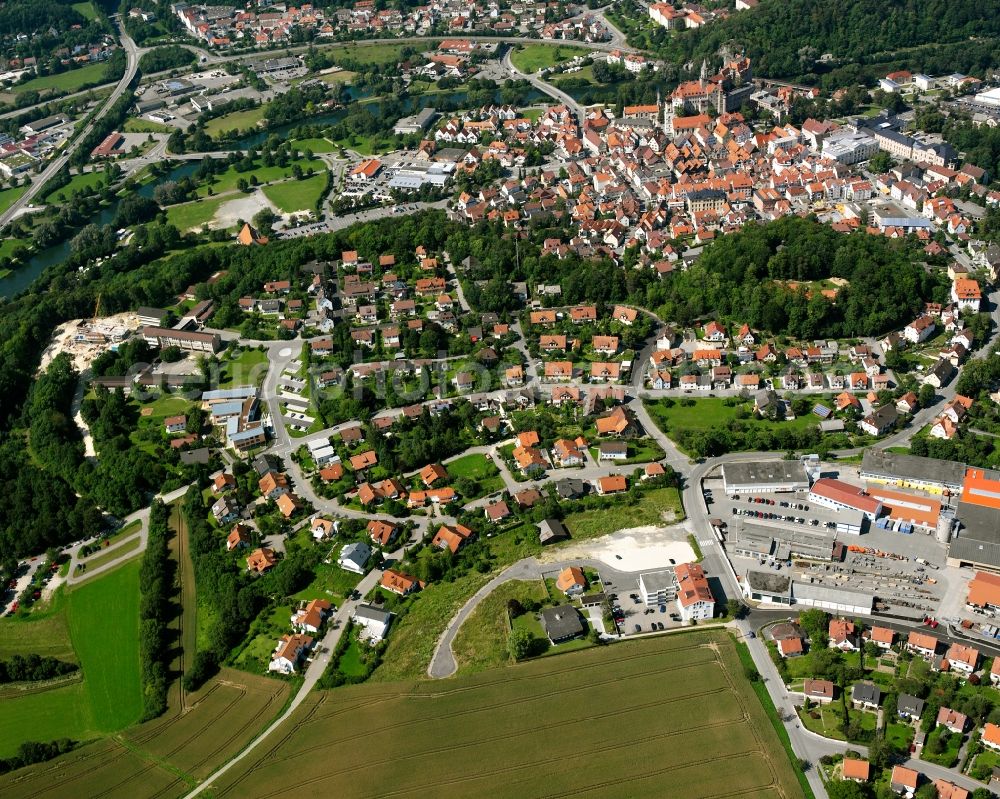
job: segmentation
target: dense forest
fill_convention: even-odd
[[[750,224],[735,234],[717,239],[692,266],[669,282],[669,298],[663,306],[664,317],[684,322],[711,315],[748,323],[752,328],[799,338],[874,336],[904,326],[922,309],[925,301],[944,301],[947,289],[941,279],[926,272],[916,259],[917,249],[911,242],[858,233],[845,236],[820,223],[797,217],[787,217],[765,225]],[[818,281],[836,277],[847,281],[832,302],[815,289],[810,295],[805,287],[790,288],[785,281]]]
[[[700,28],[673,34],[664,30],[649,34],[649,43],[670,61],[682,62],[714,57],[724,46],[733,51],[740,48],[753,60],[755,75],[815,81],[840,63],[854,65],[890,62],[898,52],[927,45],[933,46],[906,53],[910,70],[941,74],[960,69],[970,72],[997,65],[1000,53],[995,44],[1000,33],[1000,0],[842,0],[834,4],[817,0],[764,0],[757,8]],[[825,54],[832,54],[832,64],[820,59]]]

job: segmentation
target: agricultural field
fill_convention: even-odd
[[[237,765],[216,783],[215,797],[265,797],[300,788],[312,794],[337,796],[460,797],[489,795],[497,799],[540,796],[611,797],[673,795],[680,784],[689,797],[799,797],[804,796],[778,739],[744,674],[733,643],[725,632],[700,632],[600,647],[441,682],[349,686],[311,696],[274,739],[275,743]],[[448,768],[428,766],[446,755]],[[337,758],[321,756],[335,750]]]
[[[80,661],[83,681],[14,698],[9,697],[0,702],[0,756],[8,756],[25,740],[46,741],[62,737],[84,740],[120,730],[137,721],[142,711],[138,654],[138,561],[132,561],[124,566],[79,587],[54,601],[51,614],[39,620],[13,622],[0,630],[3,652],[34,652]],[[44,635],[52,635],[50,647],[44,646]]]
[[[0,778],[0,794],[9,799],[59,799],[66,796],[102,796],[108,799],[137,799],[156,796],[167,797],[180,796],[234,755],[278,714],[288,697],[290,686],[283,682],[223,668],[218,676],[197,692],[187,697],[187,713],[172,711],[166,716],[135,728],[126,734],[91,744],[51,762],[26,768]]]
[[[563,45],[529,44],[515,48],[511,55],[511,62],[519,71],[527,73],[533,73],[541,69],[554,66],[579,56],[586,56],[590,51],[585,48]]]
[[[282,213],[291,213],[314,210],[326,185],[327,179],[325,170],[310,177],[299,180],[294,180],[264,187],[263,191],[265,195]]]

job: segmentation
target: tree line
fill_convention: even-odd
[[[46,680],[72,673],[79,670],[79,665],[51,657],[43,657],[35,653],[25,655],[16,654],[7,659],[0,660],[0,684],[15,682],[33,682]]]
[[[160,716],[167,709],[167,692],[170,680],[169,667],[171,654],[169,622],[176,612],[174,600],[174,578],[176,565],[170,556],[168,543],[171,532],[169,526],[169,509],[158,500],[151,505],[147,546],[140,565],[139,580],[140,595],[139,614],[139,648],[144,721]]]

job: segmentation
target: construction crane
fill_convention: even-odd
[[[96,323],[100,316],[101,301],[102,299],[102,293],[98,293],[93,314],[93,322]]]

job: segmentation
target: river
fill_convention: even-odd
[[[25,264],[0,281],[0,299],[6,299],[26,290],[45,269],[66,259],[70,253],[70,242],[68,240],[51,246],[32,255]],[[235,140],[223,143],[228,149],[243,150],[260,145],[272,135],[282,136],[305,124],[324,126],[339,123],[347,113],[345,108],[333,112],[250,134]],[[410,96],[402,99],[403,113],[409,113],[425,105],[437,105],[437,100],[445,100],[460,105],[468,95],[464,90],[452,92]],[[179,179],[194,173],[200,164],[196,161],[185,161],[163,176],[143,184],[138,190],[139,195],[151,198],[155,188],[163,182]],[[87,222],[102,226],[112,223],[117,211],[118,199],[101,209]],[[548,96],[532,88],[525,96],[525,103],[530,104]],[[361,102],[378,103],[377,98]],[[499,103],[499,90],[495,98]]]

